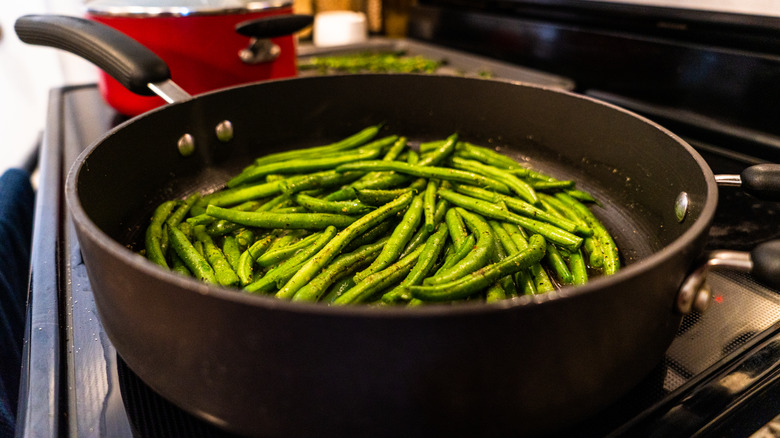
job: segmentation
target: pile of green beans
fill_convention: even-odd
[[[194,193],[185,198],[165,201],[156,208],[146,229],[144,255],[152,262],[179,273],[248,293],[272,295],[280,299],[341,305],[361,303],[415,306],[433,302],[493,301],[548,292],[564,286],[584,284],[594,275],[613,275],[620,267],[619,251],[612,236],[590,209],[596,199],[575,187],[575,182],[556,180],[495,151],[462,140],[455,133],[443,140],[410,145],[405,137],[396,135],[380,136],[381,125],[368,127],[340,141],[331,144],[262,156],[226,183],[226,187],[211,193]]]

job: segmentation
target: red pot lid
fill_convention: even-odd
[[[291,6],[293,0],[177,0],[170,1],[158,0],[89,0],[85,3],[88,13],[96,15],[131,16],[137,17],[208,15],[214,15],[244,13]]]

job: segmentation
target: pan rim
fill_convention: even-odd
[[[559,93],[607,107],[639,120],[664,134],[685,150],[698,166],[706,186],[706,196],[699,215],[691,226],[671,242],[644,259],[623,267],[614,275],[594,278],[584,285],[568,286],[544,294],[511,298],[490,303],[433,304],[411,308],[392,306],[381,307],[366,305],[332,306],[321,303],[293,302],[269,296],[249,294],[242,291],[209,284],[165,270],[133,252],[101,230],[91,219],[81,205],[76,188],[79,173],[90,154],[115,132],[136,121],[190,102],[186,101],[163,106],[130,119],[116,126],[82,151],[71,166],[67,174],[65,187],[68,210],[77,226],[105,250],[144,274],[165,283],[219,300],[225,300],[249,306],[293,313],[311,314],[324,317],[383,318],[407,318],[454,317],[465,314],[476,315],[506,311],[520,307],[540,306],[567,298],[589,294],[618,285],[662,265],[664,261],[687,248],[702,235],[707,233],[713,220],[718,199],[718,190],[712,170],[701,155],[689,144],[677,135],[655,122],[632,111],[592,97],[553,87],[516,81],[484,78],[459,78],[465,80],[502,82]],[[193,99],[200,99],[219,94],[229,89],[262,86],[259,82],[231,87],[202,94]],[[308,80],[314,79],[297,77],[271,80],[262,83]],[[402,74],[408,76],[432,77],[424,74]],[[349,76],[370,76],[366,75],[333,75],[330,77]],[[387,76],[382,74],[369,74],[376,77]]]

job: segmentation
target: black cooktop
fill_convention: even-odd
[[[75,235],[63,200],[62,185],[69,165],[80,151],[122,119],[106,106],[93,85],[53,89],[41,161],[41,184],[36,221],[30,315],[27,333],[25,375],[20,420],[21,436],[71,436],[204,437],[229,436],[226,432],[175,407],[144,384],[122,361],[101,327]],[[576,436],[749,436],[780,412],[780,293],[756,283],[747,273],[717,272],[708,277],[714,292],[712,305],[706,312],[687,315],[662,363],[636,388],[612,406],[567,432]],[[780,203],[760,202],[734,188],[721,188],[721,200],[707,248],[747,250],[758,242],[780,237]],[[716,173],[737,173],[755,160],[699,143],[698,148]]]

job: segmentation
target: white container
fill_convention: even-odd
[[[362,43],[368,40],[368,35],[366,15],[362,12],[344,11],[327,11],[316,14],[314,19],[313,34],[313,41],[315,46],[322,47],[326,47]]]

